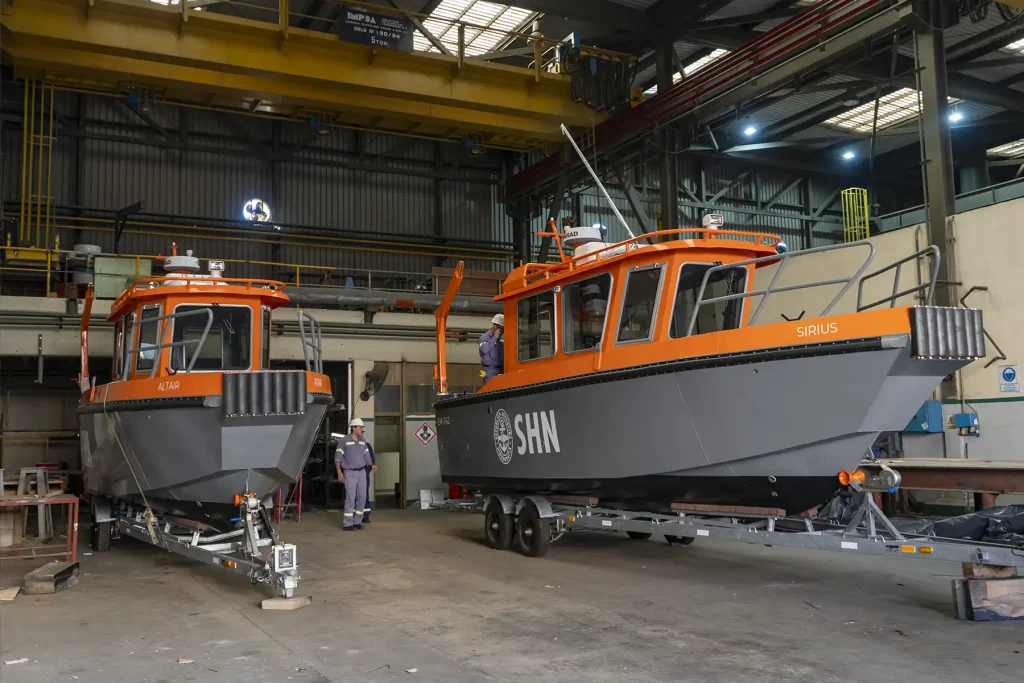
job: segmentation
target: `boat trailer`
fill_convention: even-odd
[[[296,545],[281,543],[270,516],[271,497],[259,502],[253,494],[236,496],[236,503],[239,507],[238,528],[224,533],[213,533],[208,526],[196,521],[168,515],[159,516],[135,504],[120,500],[93,500],[94,547],[97,551],[106,550],[110,539],[125,535],[200,562],[214,564],[246,576],[253,585],[266,584],[285,598],[292,598],[299,579]],[[103,533],[109,534],[104,544]],[[110,525],[105,531],[101,525]]]
[[[759,545],[961,562],[966,579],[953,579],[954,613],[961,619],[1020,618],[1013,607],[1013,615],[979,616],[988,606],[972,605],[973,583],[984,593],[986,579],[997,581],[1015,575],[1018,567],[1024,567],[1024,546],[935,537],[901,532],[876,504],[872,496],[880,487],[853,482],[853,500],[858,506],[851,519],[845,523],[804,516],[786,516],[783,510],[688,504],[675,504],[671,514],[624,510],[599,506],[599,499],[585,496],[546,496],[530,494],[483,493],[472,498],[448,500],[444,490],[421,490],[421,509],[446,509],[484,513],[484,531],[490,547],[501,550],[513,548],[530,557],[544,556],[550,545],[564,534],[576,531],[620,531],[639,541],[661,533],[670,545],[688,546],[699,538]],[[884,492],[892,492],[896,488],[888,485]]]

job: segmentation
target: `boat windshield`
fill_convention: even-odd
[[[711,268],[713,264],[688,263],[681,267],[670,327],[670,337],[674,339],[687,336],[687,330],[705,273]],[[728,301],[705,304],[700,307],[696,323],[693,330],[693,335],[739,328],[742,321],[743,298]],[[703,295],[703,300],[744,292],[746,286],[747,270],[741,266],[717,271],[711,275]]]
[[[210,309],[213,315],[213,321],[204,343],[199,347],[208,319],[205,315],[194,315],[174,319],[173,341],[186,344],[173,347],[171,366],[174,371],[185,371],[189,361],[198,348],[198,356],[192,368],[193,371],[241,371],[250,369],[252,356],[252,309],[247,306],[210,304],[185,304],[175,307],[175,314]]]

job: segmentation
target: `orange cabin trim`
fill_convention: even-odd
[[[496,300],[504,303],[505,329],[505,372],[486,383],[481,392],[494,391],[583,375],[594,371],[617,369],[681,359],[896,334],[910,334],[910,317],[907,308],[895,308],[789,322],[763,323],[747,328],[752,313],[764,297],[752,296],[739,300],[738,328],[671,338],[670,331],[681,271],[685,264],[726,265],[779,254],[775,249],[781,240],[774,235],[715,230],[681,229],[645,235],[554,264],[523,264],[511,272]],[[565,352],[566,309],[565,286],[608,273],[612,280],[601,324],[601,341],[599,347]],[[661,265],[662,269],[651,336],[648,340],[617,342],[629,273],[635,270]],[[519,360],[518,304],[523,299],[552,291],[555,306],[551,326],[555,354],[542,358]],[[640,240],[663,234],[696,234],[701,236],[652,244],[639,244]],[[739,266],[747,270],[744,292],[753,292],[755,268],[775,264],[777,260],[767,260],[763,263]],[[603,259],[599,254],[618,249],[623,250]],[[812,334],[819,329],[828,330],[827,335]],[[714,298],[709,290],[704,299]],[[692,305],[685,312],[692,314]]]
[[[140,279],[119,296],[112,307],[108,321],[115,323],[112,382],[83,391],[83,402],[96,404],[106,401],[118,401],[217,396],[222,394],[223,375],[270,370],[266,367],[272,336],[268,329],[272,321],[271,311],[288,303],[284,283],[259,279],[195,277],[186,274]],[[144,311],[158,306],[158,317],[172,315],[180,305],[201,305],[214,304],[223,307],[241,307],[250,310],[250,328],[247,335],[249,367],[231,370],[170,370],[173,348],[162,348],[155,356],[156,373],[151,376],[152,365],[138,370],[139,355],[132,352],[127,375],[121,376],[126,353],[138,349],[143,329],[140,323]],[[332,390],[329,376],[307,371],[307,393],[330,394]],[[159,321],[157,345],[170,343],[174,334],[174,320]],[[264,306],[268,315],[264,318]]]
[[[95,387],[90,398],[82,404],[100,404],[106,402],[145,400],[173,398],[190,398],[222,395],[223,374],[245,374],[229,372],[212,372],[190,373],[180,372],[172,376],[147,377],[128,381],[116,381]],[[311,394],[331,394],[331,380],[327,375],[311,372],[306,372],[306,391]],[[280,372],[293,372],[290,370],[281,370]]]
[[[506,373],[495,377],[481,388],[480,392],[494,391],[582,375],[599,370],[611,370],[688,358],[695,358],[734,353],[894,335],[910,334],[910,309],[905,307],[870,311],[788,322],[782,322],[701,334],[675,339],[667,339],[667,323],[659,328],[661,339],[657,333],[653,342],[620,345],[610,344],[600,350],[589,350],[565,354],[560,345],[553,357],[520,363],[517,358],[515,340],[511,337],[506,343]]]

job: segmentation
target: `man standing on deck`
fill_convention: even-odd
[[[496,314],[492,319],[490,329],[479,338],[479,352],[484,374],[485,383],[495,376],[503,373],[504,355],[504,343],[503,339],[504,319],[503,314]]]
[[[369,445],[363,438],[364,426],[362,419],[354,418],[349,422],[350,434],[339,442],[336,452],[335,462],[338,479],[345,485],[345,497],[343,527],[344,531],[358,530],[362,528],[362,516],[366,506],[368,476],[366,470],[376,471],[376,467],[370,454]]]

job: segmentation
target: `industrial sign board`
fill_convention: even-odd
[[[429,444],[435,437],[436,433],[433,427],[431,427],[429,423],[425,422],[415,431],[415,437],[425,446]]]
[[[347,9],[331,29],[343,41],[367,45],[375,47],[409,52],[413,52],[413,24],[411,20],[403,16],[379,14],[356,8]]]
[[[1021,393],[1021,376],[1019,366],[1015,365],[999,366],[999,387],[1001,393]]]

